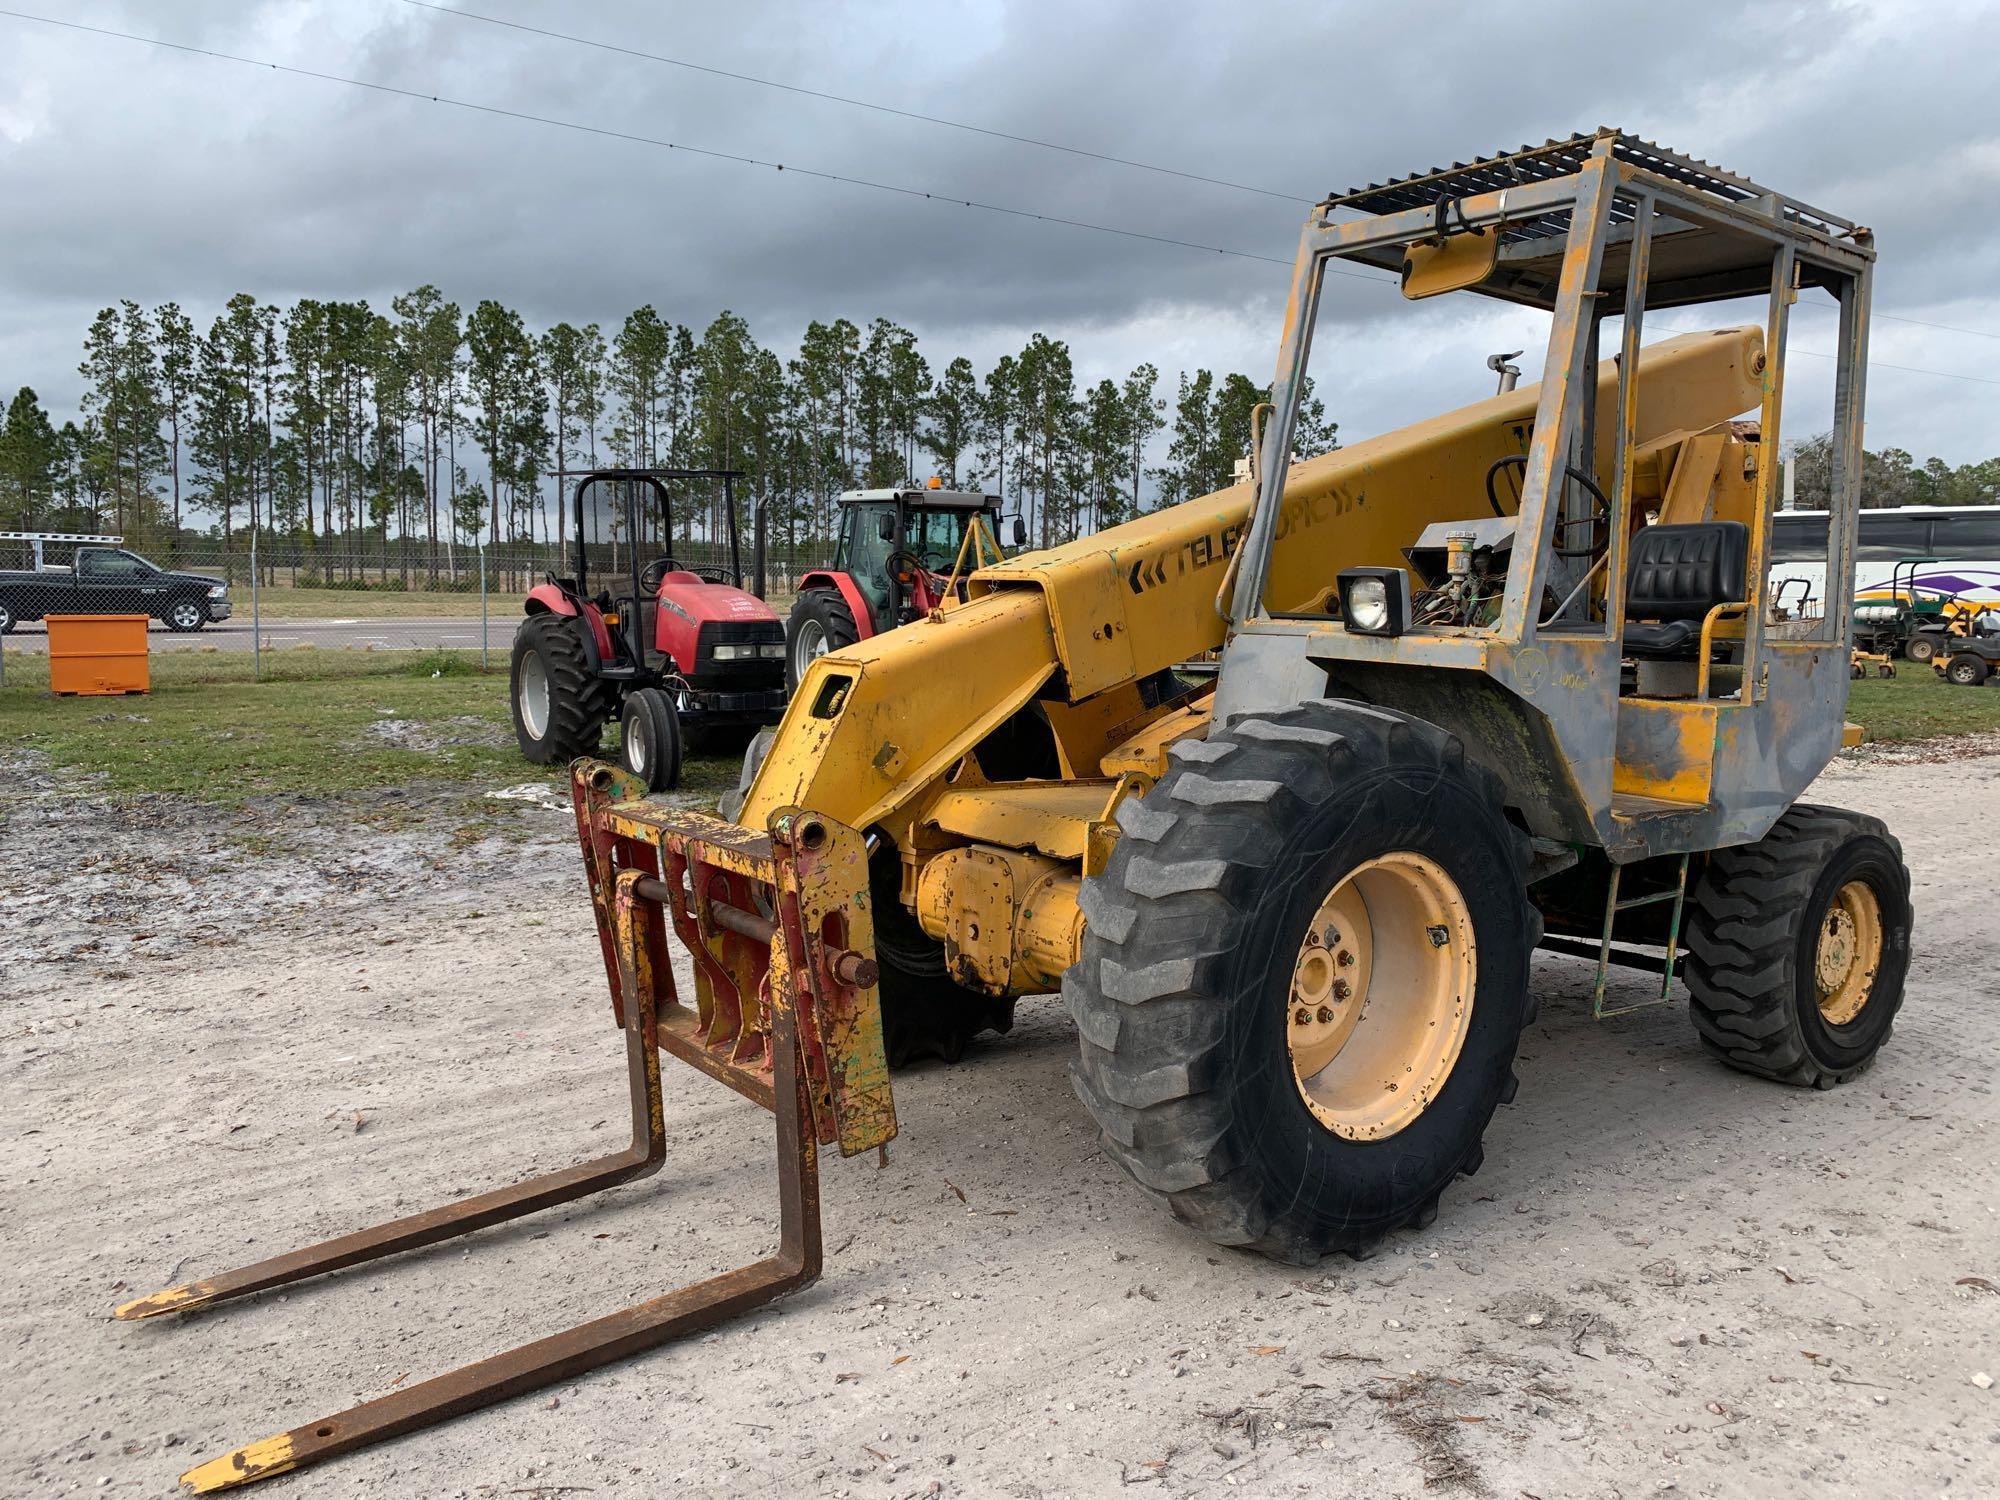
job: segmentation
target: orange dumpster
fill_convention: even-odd
[[[124,614],[51,614],[46,617],[51,692],[63,695],[113,695],[149,692],[148,616]]]

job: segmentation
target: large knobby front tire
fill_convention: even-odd
[[[535,764],[562,764],[598,750],[604,725],[617,704],[612,687],[595,676],[582,637],[583,621],[543,611],[526,617],[518,628],[510,662],[510,709],[518,744],[524,757]]]
[[[1105,1151],[1184,1221],[1214,1240],[1304,1264],[1332,1251],[1366,1256],[1389,1231],[1431,1222],[1444,1187],[1481,1165],[1483,1133],[1496,1106],[1512,1098],[1517,1038],[1533,1014],[1528,963],[1542,926],[1526,895],[1527,838],[1505,818],[1496,778],[1466,761],[1458,740],[1421,720],[1353,703],[1322,702],[1243,720],[1172,748],[1170,768],[1153,790],[1120,806],[1121,838],[1102,874],[1085,881],[1081,899],[1088,926],[1080,961],[1065,974],[1064,997],[1080,1031],[1073,1083],[1099,1127]],[[1321,1071],[1306,1079],[1294,1062],[1308,1051]]]
[[[786,638],[786,675],[788,692],[795,691],[812,662],[820,656],[853,644],[860,638],[852,609],[838,591],[830,588],[810,588],[796,598],[787,623]]]
[[[1880,820],[1839,808],[1795,803],[1760,841],[1711,854],[1688,899],[1685,973],[1693,1021],[1704,1047],[1733,1068],[1781,1082],[1825,1089],[1852,1078],[1867,1067],[1887,1038],[1903,997],[1913,919],[1908,872],[1899,845]]]

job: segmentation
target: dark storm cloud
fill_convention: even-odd
[[[387,297],[428,280],[465,304],[492,295],[535,322],[617,318],[642,301],[697,327],[728,306],[781,346],[811,317],[886,315],[919,329],[935,362],[962,349],[984,359],[1040,328],[1070,340],[1086,373],[1112,372],[1140,358],[1267,371],[1286,268],[816,181],[804,166],[1286,259],[1304,206],[881,115],[535,37],[394,2],[145,5],[96,0],[47,13],[437,94],[789,163],[783,174],[0,18],[0,181],[13,229],[0,247],[0,386],[28,381],[65,406],[74,398],[77,344],[90,311],[119,297],[178,300],[204,318],[230,294]],[[1600,123],[1622,124],[1874,225],[1884,248],[1877,306],[1936,321],[2000,330],[1990,215],[1967,210],[2000,188],[2000,139],[1984,68],[2000,30],[1987,8],[1701,4],[1643,7],[1278,6],[1182,7],[1142,4],[665,7],[625,0],[583,8],[526,0],[472,0],[496,16],[1306,196]],[[1393,290],[1336,282],[1320,344],[1345,431],[1361,433],[1402,411],[1380,392],[1396,378],[1452,400],[1484,392],[1483,356],[1522,325],[1502,309],[1406,318]],[[1871,438],[1961,460],[1991,453],[1992,386],[1883,372],[1871,387]],[[1884,322],[1876,332],[1881,360],[1991,377],[1995,342]],[[1800,316],[1800,346],[1830,348],[1830,319]]]

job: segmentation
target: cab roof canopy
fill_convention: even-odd
[[[1635,223],[1648,196],[1658,207],[1650,248],[1646,302],[1653,308],[1770,293],[1775,249],[1781,240],[1799,246],[1801,285],[1836,284],[1831,267],[1873,258],[1872,231],[1722,169],[1607,126],[1591,132],[1332,194],[1321,205],[1321,222],[1333,228],[1337,209],[1378,217],[1418,211],[1450,229],[1449,206],[1464,199],[1503,192],[1521,198],[1520,210],[1500,223],[1498,263],[1492,275],[1472,291],[1545,309],[1553,307],[1570,218],[1570,207],[1536,186],[1576,176],[1595,155],[1609,155],[1619,182],[1600,271],[1601,313],[1620,312]],[[1377,243],[1349,249],[1344,256],[1401,274],[1402,243]],[[1814,251],[1822,252],[1829,265],[1815,266]]]
[[[873,502],[896,501],[912,506],[924,506],[945,509],[976,509],[997,508],[1001,502],[1000,496],[977,492],[911,486],[853,490],[842,493],[838,498],[842,506]]]

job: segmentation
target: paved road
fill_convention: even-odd
[[[358,618],[348,617],[265,619],[262,634],[263,648],[280,650],[309,644],[322,649],[443,649],[477,650],[481,643],[481,622],[478,615],[393,618]],[[177,635],[155,621],[149,633],[149,645],[154,652],[212,649],[247,652],[252,649],[253,635],[247,615],[208,626],[197,632]],[[40,624],[25,624],[0,641],[0,650],[44,653],[47,645],[46,633]],[[500,653],[510,648],[515,615],[490,615],[487,628],[489,649]]]

